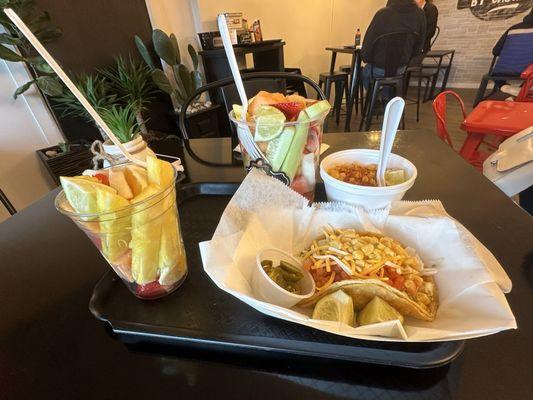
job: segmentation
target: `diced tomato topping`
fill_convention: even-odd
[[[385,274],[389,279],[388,283],[395,288],[399,290],[404,290],[404,284],[405,278],[401,275],[397,273],[395,268],[386,266],[384,269],[385,270]]]
[[[94,177],[98,179],[101,183],[109,186],[109,180],[107,175],[105,174],[95,174]]]

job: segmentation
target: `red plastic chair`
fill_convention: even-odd
[[[517,102],[533,102],[533,64],[530,64],[527,69],[523,71],[520,78],[525,80],[520,91],[518,95],[515,100]]]
[[[439,94],[433,101],[433,108],[436,119],[436,128],[438,136],[453,149],[461,155],[467,161],[481,171],[483,162],[491,153],[497,149],[497,146],[489,142],[483,142],[489,146],[490,152],[485,152],[477,151],[479,144],[476,147],[476,151],[470,154],[463,154],[462,151],[469,139],[468,135],[459,152],[454,146],[448,131],[446,120],[447,100],[447,96],[450,95],[456,99],[460,106],[463,115],[463,119],[466,120],[467,116],[464,103],[460,96],[455,91],[448,90]]]
[[[434,99],[433,104],[433,109],[435,114],[436,120],[436,128],[438,136],[453,149],[455,150],[450,136],[448,130],[446,121],[447,99],[447,95],[454,96],[460,105],[464,120],[466,117],[466,113],[464,103],[460,96],[456,92],[448,90],[441,93]]]

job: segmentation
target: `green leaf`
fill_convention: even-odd
[[[159,69],[155,69],[151,72],[151,76],[154,82],[160,90],[170,95],[173,93],[173,89],[167,77],[163,71]]]
[[[19,86],[13,94],[13,98],[16,99],[17,99],[17,97],[27,91],[35,81],[36,80],[31,80],[23,85]]]
[[[182,102],[188,97],[186,91],[186,90],[180,76],[179,71],[179,65],[175,65],[171,68],[173,69],[173,73],[176,84],[177,90],[177,96],[179,101]]]
[[[39,31],[35,33],[35,35],[44,45],[44,43],[48,43],[56,40],[60,37],[61,37],[63,32],[60,28],[56,28],[54,29],[44,29]]]
[[[25,58],[21,56],[13,51],[2,45],[0,45],[0,59],[6,60],[7,61],[16,62],[25,61]]]
[[[140,54],[147,65],[148,65],[151,70],[155,69],[155,65],[154,64],[151,56],[147,48],[144,43],[140,37],[136,35],[134,39],[137,48]]]
[[[191,44],[189,44],[188,47],[188,51],[190,56],[193,63],[194,70],[197,70],[199,64],[197,52]]]
[[[200,73],[201,72],[194,70],[196,71],[191,71],[190,76],[191,74],[191,80],[193,83],[194,90],[195,90],[201,87],[203,82],[202,81],[202,77]]]
[[[6,33],[2,33],[1,35],[0,33],[0,43],[2,44],[15,45],[19,45],[22,43],[21,39],[11,36],[10,35]]]
[[[181,56],[179,48],[179,45],[176,37],[173,33],[171,34],[170,35],[170,39],[176,53],[176,64],[180,64],[181,62]]]
[[[177,55],[173,44],[169,37],[162,30],[154,29],[152,37],[155,50],[159,57],[169,65],[177,64]]]
[[[193,93],[193,84],[188,70],[186,66],[182,64],[180,64],[178,68],[179,76],[183,85],[184,86],[187,97]]]
[[[53,97],[61,95],[63,92],[63,87],[56,77],[45,76],[41,76],[36,79],[37,84],[40,89],[46,94]]]

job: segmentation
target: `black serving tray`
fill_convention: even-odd
[[[182,346],[200,349],[216,350],[256,357],[266,356],[318,358],[324,360],[339,360],[413,368],[432,368],[444,365],[455,359],[463,349],[464,341],[457,341],[430,343],[394,343],[359,340],[342,337],[264,315],[218,288],[203,271],[198,242],[211,239],[222,212],[239,184],[219,183],[201,183],[184,185],[176,189],[182,228],[187,255],[189,274],[182,286],[175,292],[160,300],[142,301],[132,295],[111,270],[105,274],[95,287],[89,306],[90,310],[98,319],[107,323],[119,339],[129,344],[143,344],[147,343]],[[323,199],[323,187],[317,189],[317,200]]]

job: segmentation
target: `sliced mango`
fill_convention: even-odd
[[[117,190],[118,194],[128,200],[132,199],[134,196],[133,192],[130,187],[126,179],[123,168],[114,168],[110,169],[108,177],[109,181],[109,185],[116,190]]]
[[[107,212],[100,219],[100,227],[102,251],[104,255],[110,263],[114,263],[129,250],[129,243],[131,239],[130,229],[131,221],[131,210],[124,210],[123,208],[129,206],[130,202],[121,196],[112,192],[100,191],[97,194],[97,202],[99,212]],[[116,212],[110,212],[116,210]]]
[[[148,186],[148,182],[147,171],[143,168],[133,164],[129,164],[124,169],[124,174],[127,182],[132,191],[134,196],[138,195]]]

